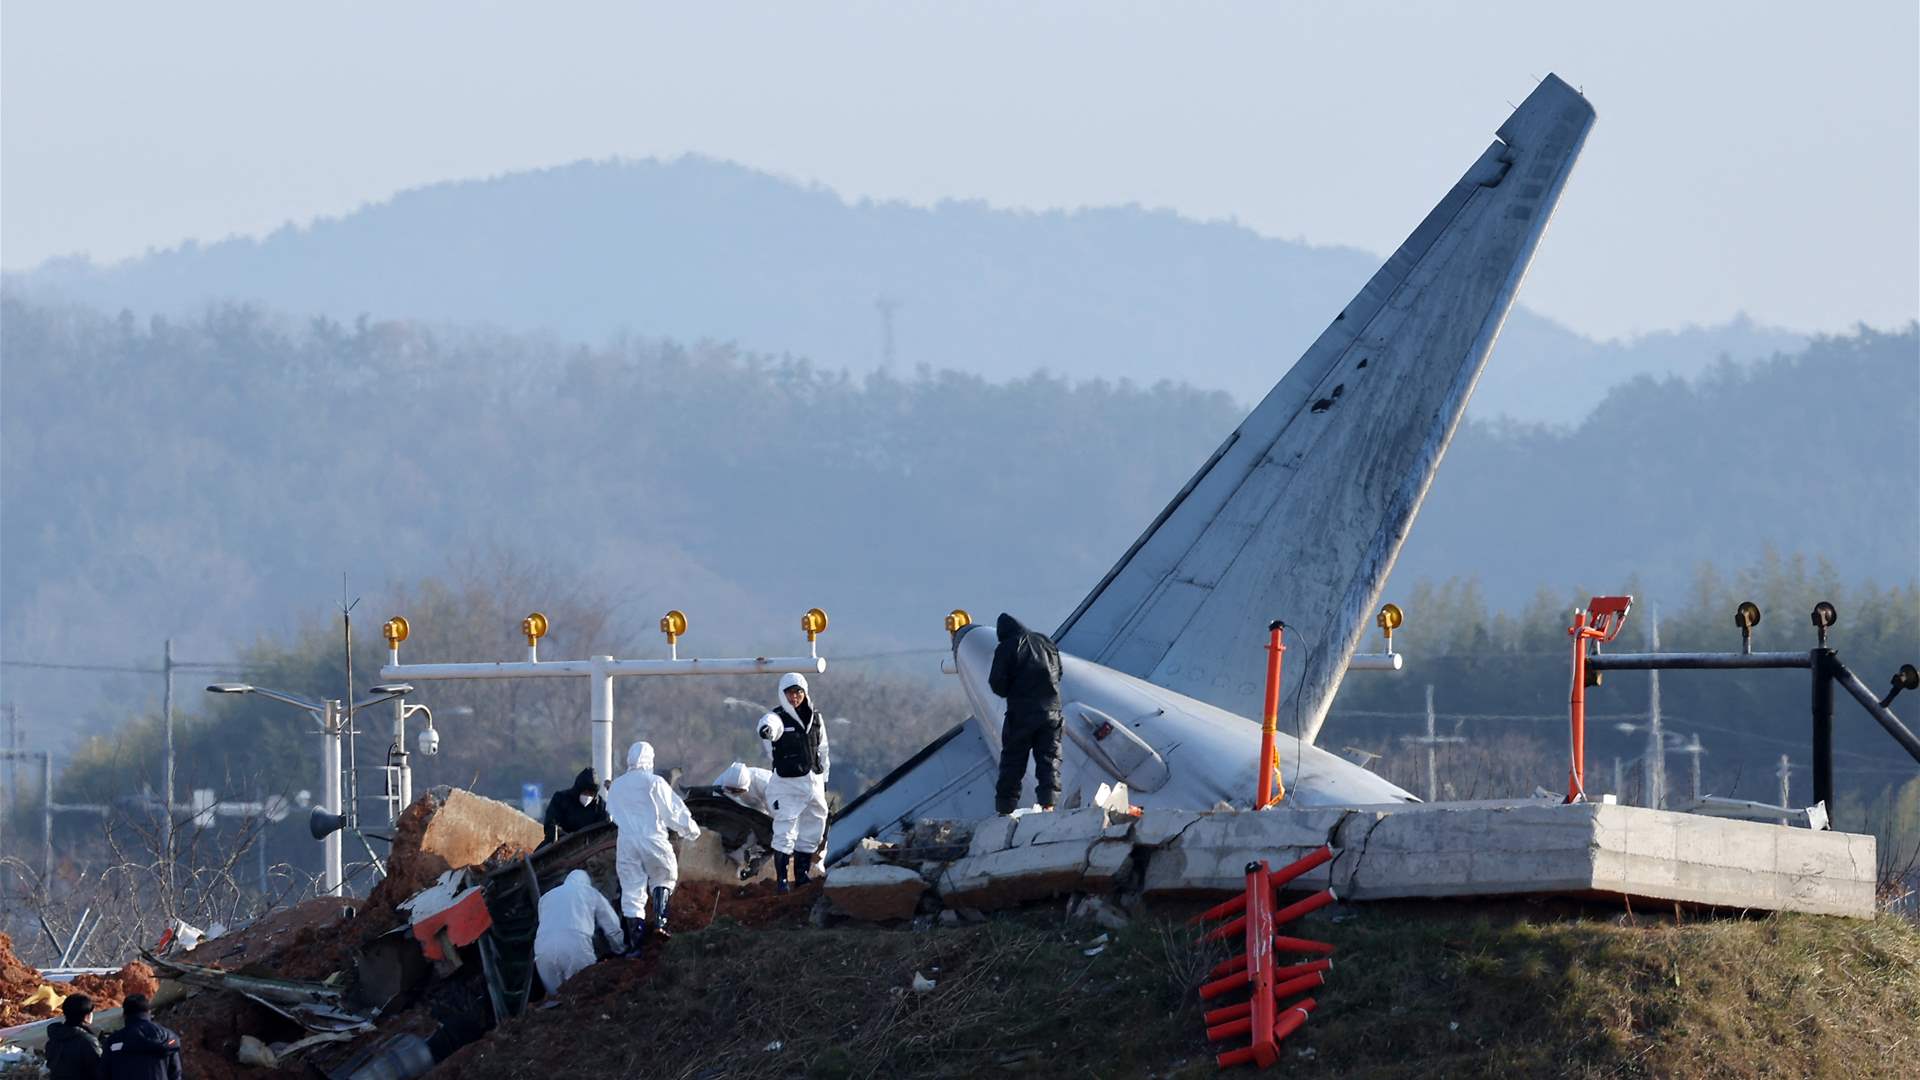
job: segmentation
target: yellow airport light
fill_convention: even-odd
[[[670,646],[677,645],[677,639],[687,631],[688,623],[686,615],[677,608],[666,613],[659,621],[659,629],[666,637]]]
[[[828,615],[820,608],[816,607],[808,610],[802,617],[801,624],[810,645],[814,643],[818,635],[826,631],[828,624]]]
[[[528,646],[532,647],[536,646],[538,641],[548,633],[549,627],[549,622],[546,616],[536,610],[521,621],[520,628]]]
[[[393,616],[382,625],[382,636],[386,641],[390,650],[397,649],[400,643],[404,642],[409,637],[410,627],[408,622],[403,616]]]
[[[972,624],[971,616],[966,610],[957,608],[946,616],[944,626],[949,633],[955,633]]]

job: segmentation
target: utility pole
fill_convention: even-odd
[[[1788,755],[1782,754],[1779,760],[1777,775],[1779,782],[1778,805],[1784,808],[1789,807],[1790,791],[1790,773],[1791,767]],[[1788,822],[1787,818],[1783,817],[1777,820],[1781,826],[1786,826]]]
[[[1436,717],[1433,700],[1433,686],[1429,683],[1425,689],[1425,736],[1402,736],[1402,742],[1425,745],[1427,762],[1427,799],[1429,803],[1437,801],[1438,793],[1436,762],[1436,749],[1438,744],[1445,743],[1455,744],[1466,742],[1464,738],[1457,736],[1440,737],[1436,733]]]
[[[173,675],[175,664],[172,638],[167,638],[164,643],[163,675],[164,681],[163,706],[164,752],[164,776],[161,796],[163,857],[165,865],[167,883],[170,893],[175,884],[175,865],[176,843],[173,813],[176,773],[173,695]]]
[[[18,774],[15,760],[10,754],[7,758],[5,793],[0,793],[0,840],[4,840],[8,813],[18,794]],[[18,749],[17,715],[15,707],[11,704],[0,705],[0,750],[12,751]]]
[[[1696,733],[1691,736],[1690,742],[1682,749],[1691,756],[1691,794],[1693,801],[1697,803],[1702,796],[1701,771],[1700,757],[1706,752],[1702,746],[1698,734]]]
[[[1649,806],[1656,809],[1664,807],[1666,788],[1665,763],[1665,747],[1662,726],[1659,670],[1650,670],[1650,714],[1649,745],[1646,761]],[[1650,605],[1649,633],[1651,652],[1660,652],[1658,609]]]
[[[1616,799],[1624,800],[1623,778],[1622,771],[1622,760],[1617,754],[1613,759],[1613,789]]]
[[[876,298],[874,302],[881,319],[882,329],[882,369],[891,371],[896,357],[894,319],[895,312],[902,306],[902,302],[894,298],[882,296]]]

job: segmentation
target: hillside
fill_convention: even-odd
[[[1715,1078],[1904,1076],[1920,1006],[1920,931],[1893,918],[1867,923],[1809,917],[1676,921],[1669,915],[1569,918],[1536,906],[1386,904],[1344,909],[1336,922],[1316,918],[1304,933],[1336,944],[1335,965],[1311,1022],[1282,1048],[1285,1076],[1364,1078],[1521,1076]],[[657,960],[604,962],[567,984],[555,1009],[533,1011],[456,1054],[432,1074],[462,1080],[493,1080],[560,1066],[666,1078],[727,1077],[1217,1076],[1195,989],[1220,952],[1196,945],[1192,930],[1164,918],[1138,921],[1089,958],[1090,925],[1031,913],[982,925],[921,932],[726,925],[678,935]],[[917,972],[936,982],[925,994],[908,989]]]
[[[947,371],[857,379],[727,348],[640,340],[594,349],[494,331],[433,332],[412,323],[294,324],[254,310],[221,308],[187,324],[40,307],[9,297],[0,311],[0,546],[0,644],[7,659],[122,664],[151,657],[169,635],[183,658],[220,659],[261,638],[284,640],[336,611],[344,572],[375,622],[400,607],[410,586],[436,577],[485,598],[503,651],[524,605],[598,611],[596,627],[558,626],[556,641],[630,654],[654,648],[658,612],[679,605],[694,617],[689,649],[792,649],[797,613],[817,603],[831,610],[830,657],[938,649],[946,610],[1016,611],[1045,626],[1067,613],[1240,416],[1227,396],[1175,385],[1145,387],[1032,378],[999,383]],[[1920,508],[1902,498],[1920,435],[1915,332],[1824,340],[1800,355],[1681,382],[1629,384],[1575,431],[1472,423],[1455,440],[1387,591],[1408,608],[1407,647],[1432,678],[1443,655],[1526,667],[1527,677],[1487,683],[1474,711],[1564,711],[1561,647],[1479,644],[1470,635],[1489,617],[1420,593],[1419,582],[1476,579],[1480,602],[1511,613],[1545,587],[1550,601],[1528,629],[1555,639],[1562,601],[1582,589],[1630,589],[1673,610],[1692,598],[1702,563],[1729,580],[1773,552],[1828,560],[1814,578],[1770,596],[1765,634],[1802,632],[1807,588],[1912,587]],[[76,710],[109,724],[158,701],[158,679],[8,668],[7,689],[33,735],[45,721],[70,741]],[[1841,641],[1884,640],[1890,653],[1848,656],[1877,665],[1910,659],[1913,622],[1894,613],[1876,630],[1846,592]],[[1360,684],[1335,707],[1417,708],[1421,678]],[[1799,745],[1803,720],[1775,694],[1763,722]],[[513,582],[488,569],[487,552],[504,552],[522,568]],[[878,660],[932,677],[926,653]],[[1883,740],[1876,728],[1842,725],[1841,740]],[[1717,589],[1700,626],[1722,628]]]
[[[8,287],[48,300],[191,317],[211,302],[238,300],[350,322],[362,315],[446,325],[481,323],[596,343],[622,333],[686,341],[730,341],[751,352],[803,356],[826,368],[867,372],[884,365],[880,299],[894,302],[896,373],[923,365],[1002,380],[1044,370],[1075,379],[1179,380],[1227,391],[1245,405],[1258,400],[1376,269],[1384,255],[1265,237],[1235,223],[1196,221],[1134,205],[1040,214],[951,201],[929,208],[878,202],[847,203],[832,192],[700,157],[674,160],[592,162],[413,189],[344,217],[285,227],[265,237],[190,243],[108,267],[67,259],[7,278]],[[1806,339],[1745,320],[1619,342],[1595,343],[1522,308],[1510,319],[1475,398],[1475,415],[1576,423],[1609,388],[1634,375],[1695,374],[1724,354],[1740,361],[1798,349]]]

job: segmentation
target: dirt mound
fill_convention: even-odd
[[[260,976],[302,980],[319,980],[348,966],[358,930],[349,930],[359,922],[342,924],[342,911],[354,910],[357,900],[321,897],[270,912],[242,927],[205,942],[180,956],[186,962]]]
[[[419,797],[403,811],[395,824],[394,836],[387,862],[387,875],[369,894],[366,910],[369,914],[381,911],[391,912],[401,902],[432,885],[450,866],[442,856],[422,850],[427,829],[440,806],[440,800],[430,792]]]
[[[761,880],[742,886],[693,881],[682,882],[674,892],[670,909],[669,928],[676,932],[703,929],[718,919],[725,918],[744,926],[757,927],[803,920],[822,891],[818,883],[784,894],[777,893],[775,883],[770,880]]]
[[[42,1018],[47,1014],[44,1010],[27,1010],[17,1003],[29,996],[44,982],[38,970],[19,960],[13,949],[10,937],[0,932],[0,1027],[19,1024]]]
[[[112,975],[80,975],[71,982],[72,991],[87,994],[94,1002],[96,1009],[104,1009],[118,1006],[128,996],[143,994],[150,997],[158,991],[159,983],[154,971],[145,963],[132,960]]]
[[[55,1008],[44,1003],[25,1007],[19,1003],[48,981],[38,970],[20,960],[13,950],[11,938],[0,932],[0,1028],[45,1019],[57,1014]],[[137,961],[127,964],[112,975],[81,975],[71,982],[51,982],[53,989],[63,996],[83,992],[93,999],[96,1009],[102,1010],[118,1006],[128,996],[136,993],[153,994],[159,985],[151,968]]]

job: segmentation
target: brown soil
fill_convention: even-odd
[[[267,977],[317,981],[346,968],[351,961],[352,946],[361,935],[360,920],[342,924],[341,913],[354,908],[358,900],[319,897],[268,914],[247,925],[204,943],[180,956],[185,962]]]
[[[742,886],[696,881],[682,882],[675,890],[671,903],[669,929],[675,932],[702,929],[721,917],[744,926],[761,927],[785,921],[800,922],[819,896],[822,887],[817,883],[784,895],[778,894],[773,881],[761,880]]]
[[[421,850],[426,829],[441,804],[433,794],[427,793],[418,798],[404,810],[396,822],[393,840],[387,862],[388,876],[375,886],[361,912],[389,928],[397,924],[396,905],[434,884],[450,867],[443,857]]]
[[[46,1019],[56,1014],[58,1010],[45,1004],[24,1007],[18,1003],[47,982],[38,970],[20,960],[13,951],[11,938],[0,932],[0,1028]],[[146,964],[135,961],[127,964],[113,975],[81,975],[72,982],[54,982],[50,984],[62,996],[83,992],[93,999],[96,1010],[116,1007],[129,995],[137,993],[153,994],[159,986],[153,972]]]

